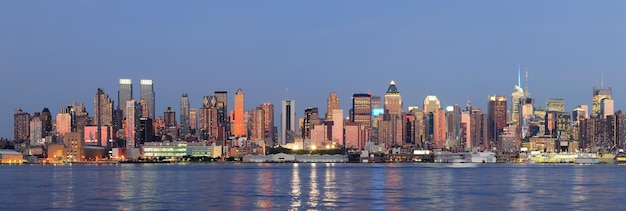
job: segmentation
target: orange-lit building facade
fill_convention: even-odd
[[[247,127],[244,116],[244,93],[242,89],[238,89],[234,97],[234,106],[233,117],[230,117],[233,119],[233,123],[232,130],[231,132],[233,136],[238,137],[248,137],[247,130],[248,132]]]

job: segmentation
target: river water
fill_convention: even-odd
[[[256,164],[134,164],[100,165],[0,165],[0,207],[4,210],[47,210],[51,209],[94,210],[424,210],[429,209],[446,210],[623,210],[626,206],[626,166],[610,165],[587,165],[482,164],[472,168],[454,168],[441,164]]]

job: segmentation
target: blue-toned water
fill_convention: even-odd
[[[108,165],[0,165],[0,209],[5,210],[34,210],[63,209],[86,210],[306,210],[424,210],[428,209],[445,210],[623,210],[626,206],[626,166],[608,165],[530,165],[526,164],[480,165],[475,168],[450,168],[446,165],[430,164],[226,164],[130,164]]]

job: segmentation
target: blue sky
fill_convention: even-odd
[[[84,103],[93,114],[93,96],[99,86],[117,102],[117,79],[132,78],[135,83],[135,96],[139,95],[139,79],[154,79],[155,85],[157,114],[161,114],[170,105],[178,110],[181,93],[189,93],[192,107],[199,107],[202,97],[218,90],[228,90],[231,103],[236,89],[242,88],[246,95],[246,110],[265,102],[275,103],[277,114],[287,87],[291,98],[296,100],[299,115],[307,105],[319,107],[324,114],[329,91],[337,91],[347,115],[352,94],[370,91],[377,95],[383,95],[390,80],[395,80],[405,105],[421,105],[425,95],[436,94],[444,105],[463,104],[470,97],[474,105],[485,109],[488,94],[510,95],[517,80],[517,65],[530,69],[530,92],[541,107],[547,98],[564,98],[568,110],[579,104],[590,104],[593,85],[599,87],[603,73],[605,86],[611,86],[617,109],[625,107],[621,96],[626,92],[624,65],[626,50],[626,1],[306,1],[0,1],[0,137],[13,137],[13,110],[19,107],[32,114],[48,106],[55,116],[59,109],[75,101]]]

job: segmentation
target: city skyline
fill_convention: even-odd
[[[147,9],[142,16],[133,15],[142,3],[128,3],[128,10],[123,10],[110,3],[87,2],[67,8],[67,4],[46,3],[32,5],[19,2],[0,2],[0,25],[13,33],[1,34],[0,67],[4,72],[0,82],[3,99],[0,104],[0,137],[11,138],[13,110],[19,108],[29,113],[40,112],[45,106],[55,115],[62,108],[75,102],[84,103],[89,113],[93,117],[93,93],[101,87],[118,106],[117,81],[121,78],[133,79],[133,95],[138,102],[140,79],[153,79],[156,103],[154,113],[158,116],[169,107],[179,112],[180,93],[189,93],[190,108],[200,108],[203,96],[210,95],[217,90],[227,90],[232,104],[234,94],[239,87],[246,92],[245,111],[267,102],[278,106],[285,97],[284,89],[289,88],[289,98],[297,101],[296,114],[301,117],[306,106],[318,107],[324,115],[329,92],[335,91],[342,102],[339,108],[349,111],[351,98],[354,93],[370,93],[383,97],[389,81],[394,80],[400,86],[405,112],[408,106],[421,106],[424,97],[431,94],[440,98],[442,107],[456,104],[463,106],[469,97],[475,106],[487,111],[487,96],[495,94],[509,97],[518,81],[518,66],[529,71],[529,88],[537,106],[544,107],[548,98],[565,98],[565,110],[569,112],[580,104],[591,105],[593,87],[612,87],[615,111],[625,107],[621,95],[626,92],[626,86],[617,81],[624,76],[623,66],[625,23],[620,22],[625,5],[621,2],[604,2],[600,4],[578,1],[556,2],[517,3],[491,2],[488,6],[462,2],[453,5],[429,2],[393,3],[382,5],[365,2],[357,4],[338,2],[327,9],[316,3],[268,4],[249,2],[258,9],[243,9],[239,3],[194,3],[190,5],[175,4]],[[27,8],[42,11],[36,14],[16,13]],[[225,21],[218,23],[207,21],[216,19]],[[236,73],[236,80],[227,80]],[[94,14],[90,16],[80,15],[86,12]],[[160,16],[167,11],[168,17]],[[343,14],[349,7],[351,12]]]

